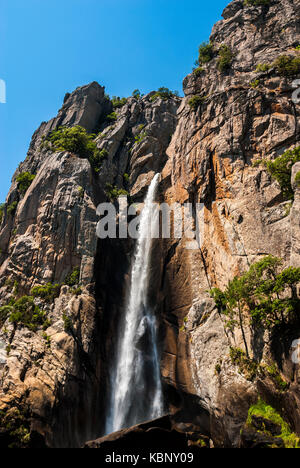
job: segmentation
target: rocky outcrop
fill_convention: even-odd
[[[105,453],[110,454],[114,452],[119,453],[121,449],[142,451],[143,450],[158,449],[168,450],[176,448],[176,451],[188,451],[191,453],[203,448],[209,448],[209,439],[201,433],[195,432],[193,427],[179,427],[174,424],[168,415],[159,419],[135,426],[129,429],[125,429],[102,438],[86,443],[84,448],[91,449],[99,449]]]
[[[288,388],[284,393],[278,390],[271,378],[258,376],[249,380],[232,361],[229,355],[230,347],[243,347],[240,332],[229,334],[208,292],[214,286],[222,288],[235,276],[246,270],[252,262],[270,254],[283,258],[285,265],[300,266],[299,212],[300,208],[299,187],[294,178],[300,167],[298,162],[292,170],[293,203],[284,199],[279,185],[261,165],[253,165],[254,160],[272,160],[287,149],[299,146],[299,105],[292,101],[293,77],[280,76],[272,66],[265,71],[256,73],[258,63],[271,64],[281,54],[296,56],[295,46],[300,43],[299,4],[294,0],[272,0],[269,5],[248,7],[238,0],[234,0],[224,11],[222,20],[213,28],[211,41],[214,45],[214,55],[203,71],[190,74],[184,81],[184,98],[154,99],[153,92],[141,98],[131,97],[118,112],[115,122],[106,118],[113,106],[97,82],[78,89],[66,96],[64,104],[57,117],[42,125],[33,136],[27,157],[14,176],[0,228],[0,292],[1,306],[29,294],[33,286],[63,282],[76,267],[80,272],[76,288],[63,284],[59,296],[49,303],[42,299],[35,300],[50,320],[46,329],[36,331],[4,321],[0,333],[0,415],[26,409],[27,429],[33,444],[54,447],[79,446],[102,435],[106,395],[110,391],[108,374],[116,339],[116,322],[122,313],[133,245],[130,239],[96,239],[97,204],[108,199],[107,184],[128,190],[133,201],[141,201],[155,173],[161,172],[159,198],[163,203],[203,203],[203,224],[202,241],[195,250],[188,250],[185,238],[156,240],[153,250],[151,285],[151,297],[160,326],[161,367],[167,406],[174,424],[192,428],[184,431],[205,435],[216,447],[240,447],[240,432],[246,420],[249,407],[261,394],[276,407],[282,408],[293,430],[300,433],[299,369],[290,359],[292,341],[300,337],[300,326],[274,338],[272,348],[267,335],[252,338],[252,355],[261,362],[277,361]],[[96,134],[97,147],[106,154],[99,175],[94,172],[88,160],[67,152],[54,153],[41,146],[44,135],[61,126],[79,125]],[[231,66],[223,72],[218,69],[218,49],[225,43],[233,53]],[[19,192],[16,177],[25,170],[37,176],[24,195]],[[86,444],[91,447],[113,442],[127,434]],[[199,106],[195,108],[188,103],[193,96],[200,96]],[[143,427],[138,432],[147,445],[147,430]],[[244,433],[244,445],[251,445],[252,435]],[[16,201],[15,211],[6,209]]]

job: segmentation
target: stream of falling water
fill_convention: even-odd
[[[157,218],[154,202],[160,176],[158,173],[153,179],[149,187],[140,219],[139,232],[132,270],[129,295],[125,315],[121,325],[115,368],[111,377],[111,397],[106,425],[106,434],[161,416],[163,412],[163,398],[157,342],[157,329],[155,316],[149,305],[148,296],[152,240],[150,235],[151,227]]]

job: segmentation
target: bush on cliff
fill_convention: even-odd
[[[33,297],[29,296],[23,296],[14,303],[12,307],[12,311],[10,315],[9,321],[16,325],[21,325],[26,327],[33,331],[37,330],[39,326],[43,326],[46,320],[46,316],[45,312],[40,309],[34,302]]]
[[[111,201],[115,200],[121,196],[129,196],[129,192],[124,189],[121,189],[116,186],[114,186],[111,184],[106,184],[106,190],[105,192],[107,196]]]
[[[197,65],[203,65],[209,62],[213,59],[214,54],[213,45],[209,42],[203,42],[199,47],[199,53]]]
[[[300,56],[294,57],[289,56],[285,55],[281,55],[283,56],[279,56],[273,63],[272,66],[275,67],[277,73],[282,76],[295,76],[299,74],[300,72]]]
[[[7,448],[12,449],[19,449],[30,448],[31,439],[30,430],[30,415],[28,411],[24,409],[20,411],[18,408],[14,407],[4,411],[0,411],[0,434],[2,439],[3,437],[6,442]]]
[[[211,295],[214,299],[219,310],[227,318],[226,327],[233,331],[237,326],[241,330],[246,352],[247,358],[249,358],[249,349],[246,337],[246,327],[250,326],[253,329],[261,328],[272,329],[279,325],[288,323],[291,320],[296,319],[300,309],[300,300],[297,295],[297,286],[300,282],[300,268],[290,267],[282,270],[282,261],[278,258],[274,257],[270,255],[253,264],[246,273],[230,281],[223,292],[218,288],[211,289]]]
[[[18,201],[16,201],[12,202],[9,206],[8,204],[7,211],[7,215],[15,216],[14,215],[17,209],[18,203]]]
[[[244,3],[245,6],[256,6],[269,5],[271,2],[271,0],[245,0]]]
[[[206,96],[204,97],[198,96],[200,95],[194,95],[188,102],[189,106],[194,110],[196,110],[201,104],[205,102],[206,98]]]
[[[78,285],[80,281],[80,269],[79,267],[75,267],[66,277],[64,283],[65,284],[72,287]]]
[[[291,200],[294,198],[294,194],[291,183],[291,176],[292,168],[294,164],[300,161],[300,147],[298,147],[293,150],[288,150],[278,157],[273,161],[257,161],[256,164],[263,164],[267,169],[271,176],[276,179],[280,186],[284,197]]]
[[[96,134],[88,134],[84,128],[80,126],[75,126],[73,127],[61,127],[51,132],[50,136],[44,141],[43,146],[47,145],[47,148],[53,151],[67,151],[78,155],[79,157],[88,159],[95,170],[99,171],[102,161],[104,157],[103,152],[98,149],[95,142]]]
[[[30,173],[31,172],[23,172],[17,176],[16,180],[18,184],[18,189],[21,194],[25,194],[28,189],[33,181],[35,177],[35,175]]]
[[[121,98],[116,96],[113,96],[111,100],[114,109],[115,109],[123,107],[127,102],[127,99],[125,97]]]
[[[62,285],[57,284],[47,283],[46,285],[40,286],[36,286],[32,288],[31,293],[33,297],[39,297],[45,300],[46,302],[51,303],[53,302],[55,298],[59,297],[61,286]]]
[[[176,91],[172,92],[172,91],[165,87],[160,87],[156,93],[151,96],[151,101],[155,101],[156,99],[160,98],[163,100],[167,100],[176,97],[178,97],[178,92]]]
[[[228,46],[224,44],[221,47],[218,54],[219,56],[217,64],[218,64],[218,68],[220,72],[224,72],[230,68],[233,60],[234,56],[229,46]]]

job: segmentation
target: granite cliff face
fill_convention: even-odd
[[[80,292],[65,283],[61,288],[59,296],[48,302],[41,298],[35,301],[47,314],[49,322],[45,330],[34,330],[0,321],[0,416],[24,428],[26,441],[33,447],[75,447],[102,435],[106,400],[109,389],[108,371],[114,350],[116,322],[123,311],[124,299],[134,242],[129,240],[99,240],[96,236],[96,205],[107,200],[107,184],[128,190],[133,201],[141,202],[155,173],[162,173],[159,196],[161,202],[204,203],[204,224],[203,244],[196,250],[187,250],[184,240],[158,240],[153,248],[151,296],[160,326],[161,366],[166,399],[173,422],[178,431],[200,433],[217,447],[239,447],[242,443],[240,433],[246,420],[249,406],[255,402],[259,394],[283,411],[293,430],[300,434],[300,416],[299,369],[290,359],[292,341],[300,337],[300,327],[277,341],[275,352],[269,345],[268,335],[257,337],[252,343],[252,354],[262,362],[271,360],[279,363],[282,377],[289,385],[288,391],[280,392],[269,377],[261,376],[249,381],[233,364],[229,356],[230,346],[242,347],[242,336],[237,332],[226,336],[221,318],[207,291],[215,286],[223,287],[236,275],[245,271],[253,262],[269,254],[282,257],[286,265],[300,266],[300,190],[295,181],[299,163],[292,169],[294,200],[292,206],[283,197],[280,187],[262,166],[252,166],[255,160],[272,160],[286,150],[300,145],[299,106],[292,99],[294,77],[281,77],[274,67],[256,74],[258,63],[272,63],[281,55],[297,56],[295,48],[300,42],[300,4],[295,0],[273,0],[269,5],[246,7],[240,0],[234,0],[223,12],[223,20],[215,25],[211,38],[216,50],[226,43],[233,53],[231,67],[224,72],[219,71],[217,53],[201,73],[193,73],[184,80],[184,98],[152,99],[153,93],[140,97],[131,97],[117,112],[117,118],[113,123],[106,120],[113,107],[102,87],[95,82],[66,95],[64,104],[57,117],[42,125],[34,134],[26,160],[20,165],[13,179],[0,229],[0,294],[1,306],[30,293],[32,287],[49,283],[64,283],[67,275],[79,267]],[[89,132],[99,133],[96,146],[106,154],[99,175],[94,172],[88,160],[67,152],[54,152],[41,148],[42,136],[61,126],[81,125]],[[17,176],[27,171],[37,176],[24,195],[18,189]],[[11,430],[2,423],[0,433],[0,444],[11,444]],[[195,109],[188,104],[195,94],[201,98],[201,104]],[[14,211],[6,209],[16,201]]]

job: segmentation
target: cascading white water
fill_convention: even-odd
[[[163,398],[157,342],[156,320],[148,302],[149,279],[152,241],[151,236],[151,224],[157,221],[154,202],[160,175],[158,173],[153,179],[149,187],[140,219],[139,232],[131,277],[130,288],[125,316],[121,324],[116,364],[111,380],[111,399],[109,411],[106,423],[106,434],[161,416],[163,412]]]

